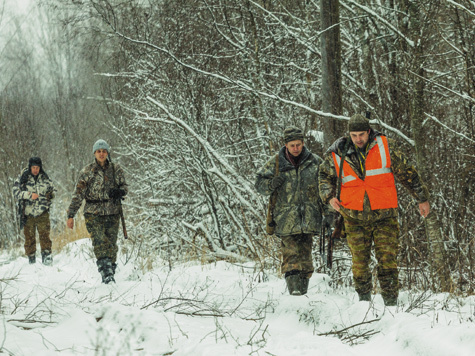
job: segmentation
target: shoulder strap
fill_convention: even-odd
[[[29,171],[27,167],[26,169],[24,169],[21,175],[20,180],[20,190],[22,191],[26,190],[26,185],[28,181],[30,171],[29,173]]]
[[[345,160],[345,158],[349,149],[349,142],[352,140],[347,138],[347,140],[345,144],[341,159],[341,163],[339,167],[339,173],[337,181],[337,192],[336,197],[339,201],[340,199],[341,189],[342,179],[343,167]]]
[[[113,175],[113,184],[114,188],[117,188],[117,186],[115,174],[115,164],[112,162],[109,163],[112,165]]]

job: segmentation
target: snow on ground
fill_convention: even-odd
[[[115,285],[102,285],[96,267],[89,238],[70,243],[61,254],[54,256],[54,265],[48,268],[40,263],[31,266],[24,257],[12,261],[0,263],[0,354],[21,355],[166,355],[180,356],[247,355],[317,356],[322,355],[381,355],[390,356],[410,355],[451,356],[475,355],[475,297],[459,298],[448,295],[413,294],[401,293],[399,307],[385,308],[379,295],[375,295],[372,302],[359,302],[353,289],[332,289],[329,285],[329,277],[318,273],[311,278],[308,296],[295,297],[287,295],[283,280],[269,273],[261,273],[251,264],[238,265],[224,262],[202,265],[197,262],[176,266],[170,271],[165,267],[158,267],[144,274],[131,263],[119,262]]]

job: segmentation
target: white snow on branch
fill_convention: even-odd
[[[461,4],[458,3],[452,0],[445,0],[449,3],[469,13],[470,15],[475,16],[475,13],[471,11]]]
[[[348,2],[352,4],[361,9],[372,16],[374,16],[378,21],[382,23],[408,43],[411,47],[415,47],[414,41],[408,38],[389,22],[371,9],[352,0],[348,0]]]
[[[180,60],[172,53],[168,50],[146,41],[138,40],[126,36],[121,33],[116,31],[117,35],[131,42],[149,47],[159,51],[167,55],[180,65],[184,67],[206,76],[212,77],[237,86],[243,90],[281,102],[292,106],[297,107],[320,116],[328,118],[347,121],[350,117],[342,115],[336,115],[318,110],[316,110],[304,104],[290,100],[284,99],[276,94],[255,89],[250,85],[240,80],[234,80],[220,74],[209,72],[188,64]],[[413,141],[397,129],[378,121],[385,128],[399,135],[408,142],[413,145]]]
[[[244,186],[244,190],[253,195],[254,195],[254,190],[249,185],[246,180],[241,177],[227,161],[227,160],[218,153],[216,151],[211,145],[190,127],[187,123],[170,113],[166,107],[151,97],[146,97],[149,101],[164,111],[171,121],[183,128],[202,145],[209,157],[211,162],[218,162],[238,181]],[[257,216],[259,215],[249,201],[249,199],[245,199],[237,190],[235,185],[230,182],[229,179],[224,179],[224,175],[220,172],[219,176],[223,181],[227,183],[230,188],[236,195],[243,205],[244,205]],[[217,167],[212,173],[218,174]],[[147,120],[155,120],[151,118],[147,118]]]
[[[456,131],[457,130],[452,129],[443,123],[435,117],[427,113],[425,113],[426,116],[436,122],[440,125],[447,129],[458,136],[459,136],[470,141],[471,142],[475,143],[475,140],[472,139],[465,135],[461,133]]]

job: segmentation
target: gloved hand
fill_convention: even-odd
[[[324,216],[322,223],[323,227],[327,230],[333,228],[334,226],[335,216],[336,215],[332,213],[328,213],[328,214]]]
[[[125,190],[118,188],[111,188],[109,192],[109,197],[112,199],[119,199],[126,195],[126,194]]]
[[[278,188],[284,183],[286,179],[284,176],[280,175],[277,176],[271,179],[270,184],[269,182],[269,187],[272,191]]]
[[[45,195],[46,199],[48,200],[52,200],[54,198],[54,194],[53,191],[48,191]]]

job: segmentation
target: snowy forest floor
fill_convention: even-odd
[[[24,256],[8,262],[7,255],[0,255],[0,355],[191,355],[195,356],[262,355],[296,356],[314,355],[403,355],[458,356],[475,354],[475,296],[460,298],[445,294],[401,291],[398,307],[385,308],[380,295],[373,296],[373,302],[359,302],[353,288],[332,289],[329,285],[329,277],[324,274],[313,274],[307,296],[292,297],[287,294],[284,280],[271,273],[258,272],[253,264],[240,265],[224,262],[203,265],[198,262],[179,265],[170,270],[163,266],[144,273],[129,263],[119,262],[115,284],[107,285],[101,284],[93,256],[90,239],[82,239],[69,244],[55,256],[53,267],[46,267],[39,263],[30,266]]]

